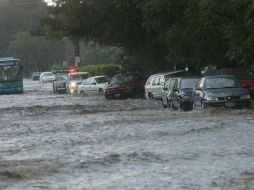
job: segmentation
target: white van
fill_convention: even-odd
[[[145,97],[148,99],[161,99],[162,95],[162,90],[166,82],[171,78],[176,77],[188,76],[192,75],[187,71],[183,70],[177,70],[179,71],[175,71],[164,73],[160,73],[152,75],[149,77],[145,85]]]

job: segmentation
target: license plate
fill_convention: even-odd
[[[120,97],[120,94],[115,94],[115,97]]]
[[[226,102],[225,105],[225,107],[235,107],[235,102]]]

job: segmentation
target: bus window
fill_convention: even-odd
[[[21,70],[21,68],[17,66],[16,67],[12,67],[8,68],[7,72],[8,80],[11,80],[9,81],[14,80],[18,80],[22,79]]]
[[[6,75],[6,73],[3,67],[0,67],[0,81],[2,81],[7,80]]]

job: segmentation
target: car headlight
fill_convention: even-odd
[[[206,100],[211,101],[217,101],[218,99],[218,97],[206,96],[208,97],[205,97]]]
[[[77,86],[76,82],[71,82],[70,85],[71,87],[75,88]]]
[[[251,98],[249,94],[248,95],[244,95],[239,98],[241,99],[250,99]]]

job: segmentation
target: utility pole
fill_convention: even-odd
[[[80,46],[79,41],[78,39],[75,43],[75,66],[78,67],[80,63]]]

